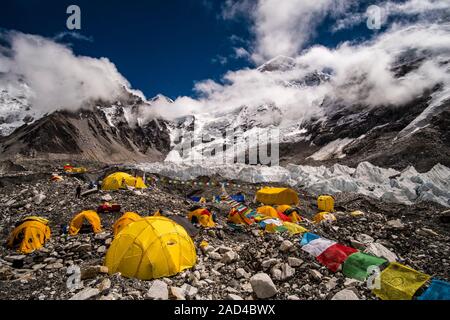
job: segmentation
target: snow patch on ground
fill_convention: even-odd
[[[4,86],[0,87],[0,136],[7,136],[13,132],[16,129],[26,123],[30,123],[41,117],[42,113],[37,112],[30,107],[29,100],[31,93],[30,89],[23,83],[20,87],[8,86]]]
[[[317,161],[322,161],[334,158],[344,158],[345,154],[343,153],[343,149],[348,145],[354,141],[356,139],[347,138],[343,138],[345,139],[338,139],[331,142],[324,146],[318,151],[309,157],[307,158],[311,158]]]
[[[321,166],[317,167],[295,165],[291,164],[285,167],[275,166],[271,167],[263,166],[251,166],[243,164],[207,165],[196,164],[192,165],[181,162],[177,156],[174,154],[169,157],[174,159],[174,162],[168,161],[160,163],[139,164],[138,168],[147,172],[160,174],[173,179],[192,180],[202,176],[211,176],[216,174],[226,179],[231,179],[254,183],[280,183],[300,187],[315,195],[326,194],[336,194],[342,192],[349,192],[362,194],[389,202],[401,203],[409,205],[423,201],[432,201],[450,208],[450,169],[440,164],[433,167],[429,172],[419,173],[411,166],[401,172],[391,169],[386,169],[375,166],[367,162],[360,163],[356,168],[352,168],[337,164],[330,167]]]
[[[447,107],[446,101],[450,100],[450,88],[443,89],[445,90],[435,92],[432,96],[432,101],[428,107],[416,118],[398,134],[396,138],[404,138],[409,136],[429,126],[430,121],[432,117],[438,114],[442,111]]]
[[[109,126],[114,127],[115,127],[115,123],[114,125],[116,119],[115,118],[117,114],[118,110],[118,108],[117,106],[113,106],[106,108],[102,108],[98,106],[96,107],[100,109],[104,112],[105,115]]]

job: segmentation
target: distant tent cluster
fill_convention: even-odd
[[[70,174],[82,174],[87,172],[88,170],[84,167],[75,167],[70,164],[65,164],[64,167],[64,172]]]
[[[302,234],[308,230],[299,224],[304,220],[300,215],[300,209],[295,206],[299,204],[299,199],[297,194],[294,190],[287,188],[267,188],[260,189],[256,194],[255,200],[263,204],[255,210],[246,206],[232,197],[227,195],[223,187],[224,194],[220,199],[232,207],[228,215],[228,224],[235,227],[249,225],[256,223],[266,232],[288,232],[291,234]],[[271,205],[277,205],[275,208]]]
[[[102,190],[115,190],[124,189],[130,187],[137,189],[143,189],[147,188],[142,177],[134,177],[129,174],[122,172],[117,172],[108,176],[103,180],[102,185]]]

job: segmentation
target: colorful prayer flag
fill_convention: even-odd
[[[347,259],[350,255],[357,252],[358,250],[353,248],[336,243],[325,250],[318,256],[317,255],[317,260],[323,265],[333,272],[337,272],[340,267]]]
[[[374,266],[378,267],[388,262],[387,260],[367,254],[361,252],[357,252],[349,256],[343,265],[343,272],[346,277],[362,281],[366,280],[369,275],[368,271],[370,270],[369,268]]]
[[[323,238],[319,238],[314,240],[313,240],[306,245],[305,244],[302,248],[303,251],[307,252],[315,257],[319,256],[321,254],[327,249],[333,245],[337,243],[336,242]]]
[[[418,296],[418,300],[450,300],[450,283],[441,280],[435,279],[433,279],[430,286],[427,289],[419,298]]]
[[[373,293],[383,300],[411,300],[418,289],[424,285],[430,278],[430,276],[398,263],[392,261],[388,267],[381,272],[380,279],[379,288],[373,289]]]

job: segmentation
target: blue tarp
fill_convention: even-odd
[[[256,216],[257,215],[257,211],[256,210],[252,210],[250,213],[246,214],[247,219],[248,218],[252,218]]]
[[[263,229],[265,228],[266,224],[262,221],[258,223],[259,227]]]
[[[450,300],[450,283],[441,280],[433,279],[430,285],[424,293],[419,297],[418,296],[418,300]]]
[[[245,202],[245,196],[243,195],[232,195],[231,198],[232,199],[236,201],[241,203]]]
[[[202,197],[191,196],[193,197],[190,197],[191,200],[195,202],[200,202],[201,198]]]
[[[301,241],[300,244],[301,245],[303,246],[308,244],[310,242],[316,239],[320,238],[321,237],[317,235],[312,233],[305,233],[303,236]]]

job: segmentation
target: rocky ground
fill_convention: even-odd
[[[255,299],[259,298],[320,300],[353,298],[364,299],[377,299],[363,283],[347,278],[340,272],[332,273],[299,248],[299,236],[263,233],[254,225],[237,231],[225,224],[229,209],[228,205],[208,203],[208,207],[217,213],[219,222],[216,229],[202,229],[194,239],[197,250],[198,264],[193,268],[173,277],[150,281],[127,279],[117,275],[108,275],[106,267],[101,267],[107,250],[112,241],[112,224],[121,214],[101,214],[104,232],[100,234],[83,234],[73,237],[62,234],[62,227],[68,224],[73,216],[82,210],[95,209],[107,194],[126,211],[134,211],[144,216],[150,215],[159,208],[169,214],[186,215],[193,203],[185,200],[187,195],[195,191],[208,199],[221,193],[219,186],[194,190],[188,185],[171,185],[159,182],[150,190],[136,192],[132,191],[100,192],[78,199],[74,197],[75,188],[80,182],[85,186],[84,177],[67,177],[61,182],[51,182],[50,177],[62,164],[43,163],[39,164],[26,163],[12,172],[0,174],[0,237],[3,243],[18,220],[29,215],[38,215],[51,220],[52,237],[43,249],[25,256],[4,247],[0,247],[0,299],[95,299],[106,300],[129,299]],[[362,249],[383,246],[402,263],[433,276],[450,280],[450,224],[439,219],[445,209],[434,203],[424,203],[413,206],[395,205],[354,194],[340,194],[336,196],[337,221],[332,224],[313,225],[306,222],[304,226],[321,236]],[[316,213],[315,198],[298,189],[300,195],[303,215],[309,219]],[[82,286],[75,290],[68,289],[67,283],[72,265],[80,266],[81,270]],[[241,183],[242,187],[227,187],[230,194],[241,190],[251,202],[258,186]],[[100,176],[113,169],[97,166],[95,174]],[[361,210],[366,214],[354,218],[348,213],[354,210]],[[202,249],[199,245],[204,239],[210,245]],[[210,181],[219,181],[216,176]]]

